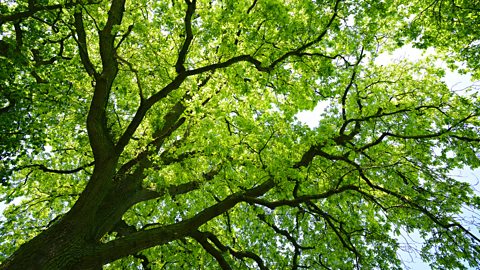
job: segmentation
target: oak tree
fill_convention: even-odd
[[[451,269],[480,266],[478,214],[480,199],[469,184],[451,177],[452,169],[479,166],[480,103],[474,91],[458,93],[446,87],[441,60],[454,68],[464,61],[463,71],[478,75],[479,11],[475,1],[333,0],[183,0],[160,1],[150,0],[20,0],[0,2],[0,155],[1,199],[6,206],[0,221],[0,269],[296,269],[399,269],[405,266],[397,252],[402,248],[400,234],[415,233],[424,240],[418,252],[434,268]],[[396,49],[410,43],[419,49],[435,48],[436,57],[381,63],[378,55]],[[309,127],[297,118],[300,111],[312,110],[318,103],[324,106],[317,127]],[[477,214],[466,220],[467,209]]]

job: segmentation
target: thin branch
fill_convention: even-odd
[[[35,168],[40,170],[44,172],[60,174],[72,174],[78,172],[94,165],[94,161],[74,169],[67,170],[63,170],[53,169],[49,168],[42,164],[34,164],[23,166],[16,169],[19,170],[20,170],[28,168]]]
[[[353,253],[354,253],[357,259],[361,257],[359,253],[355,247],[351,242],[347,243],[342,234],[344,231],[339,228],[337,228],[333,222],[334,221],[338,222],[332,216],[327,213],[324,212],[314,204],[312,203],[307,204],[311,207],[314,212],[319,214],[327,223],[329,227],[333,230],[337,237],[345,248],[346,248]],[[348,238],[347,234],[345,236]]]
[[[134,68],[133,64],[132,64],[126,60],[121,57],[117,55],[118,60],[122,63],[127,65],[129,69],[132,73],[134,73],[138,89],[139,89],[140,103],[141,104],[143,103],[145,99],[143,93],[143,89],[138,71],[138,70]],[[117,46],[118,48],[118,45]]]
[[[453,134],[454,135],[450,135],[450,137],[452,137],[462,141],[471,142],[480,142],[480,138],[475,138],[471,137],[461,136]]]
[[[152,268],[150,266],[150,262],[147,256],[144,255],[140,253],[136,253],[138,254],[134,254],[133,256],[141,261],[141,263],[143,270],[151,270]]]
[[[65,8],[69,8],[79,4],[74,1],[69,1],[68,3],[64,4],[58,4],[46,6],[33,5],[29,5],[28,10],[11,14],[6,15],[0,14],[0,26],[5,23],[7,22],[20,21],[28,18],[34,15],[35,13],[43,11],[59,10]]]
[[[420,111],[426,109],[434,109],[439,111],[443,114],[446,114],[438,107],[440,106],[432,105],[423,105],[413,108],[406,108],[393,111],[389,112],[385,112],[383,109],[379,108],[375,114],[370,115],[363,117],[357,118],[353,118],[346,120],[342,126],[344,130],[348,124],[354,122],[358,122],[367,121],[372,119],[379,118],[386,116],[390,116],[402,113],[417,111]]]
[[[333,60],[336,60],[337,58],[341,58],[344,62],[346,66],[347,67],[355,66],[349,62],[343,55],[339,54],[333,55],[334,56],[323,54],[324,53],[312,52],[313,53],[305,52],[301,52],[303,53],[299,53],[298,56],[307,56],[312,57],[314,56],[321,57]]]
[[[236,258],[241,260],[245,258],[249,258],[255,261],[258,265],[259,269],[264,270],[268,269],[262,259],[256,254],[252,252],[248,251],[236,251],[229,247],[221,243],[217,236],[210,232],[203,232],[197,231],[194,233],[200,233],[205,240],[209,240],[222,252],[228,252],[233,256]]]
[[[222,269],[226,270],[230,270],[232,269],[225,259],[222,255],[220,251],[213,246],[213,245],[209,243],[207,238],[205,234],[202,233],[197,230],[191,233],[190,236],[194,238],[197,242],[199,242],[204,249],[214,257]]]
[[[366,175],[360,165],[352,161],[347,160],[348,163],[354,166],[357,170],[360,176],[365,182],[367,185],[376,190],[382,191],[386,194],[390,195],[411,206],[415,209],[423,213],[432,221],[449,232],[449,227],[456,227],[460,228],[463,232],[467,234],[471,237],[476,241],[480,243],[480,239],[474,235],[469,231],[459,224],[457,223],[446,224],[440,221],[440,219],[433,214],[424,207],[420,205],[400,194],[396,192],[380,186],[374,184],[370,180]]]
[[[150,154],[157,152],[159,148],[163,145],[164,141],[186,121],[186,117],[181,117],[185,109],[180,100],[174,107],[164,118],[165,125],[160,129],[155,132],[154,136],[154,140],[147,145],[147,149],[138,154],[137,156],[124,164],[119,170],[120,175],[125,173],[136,164],[147,159]],[[144,167],[148,167],[145,164]]]
[[[306,203],[315,200],[324,199],[332,196],[338,194],[342,193],[346,191],[360,191],[359,187],[352,185],[347,185],[335,189],[329,190],[325,192],[318,194],[306,195],[298,196],[297,198],[290,200],[285,199],[281,200],[273,201],[269,201],[265,199],[253,198],[247,198],[246,200],[247,202],[265,206],[273,210],[278,207],[285,206],[289,206],[296,207],[303,203]]]
[[[259,0],[254,0],[251,6],[248,8],[247,13],[248,14],[251,12],[256,5],[258,1]]]
[[[346,120],[346,100],[348,93],[350,89],[353,85],[356,78],[357,72],[357,68],[361,62],[364,56],[364,48],[362,47],[359,58],[354,66],[354,68],[348,84],[344,91],[344,92],[341,99],[342,111],[342,118],[345,122]],[[341,130],[341,135],[342,133],[342,128]]]
[[[125,131],[118,141],[115,147],[117,152],[121,153],[142,121],[144,116],[151,106],[168,95],[172,91],[178,88],[186,77],[178,75],[176,79],[166,86],[156,94],[141,103],[134,117]],[[180,118],[183,114],[186,108],[183,103],[187,100],[191,99],[191,95],[185,94],[182,100],[179,100],[173,107],[164,117],[164,125],[161,129],[154,131],[153,136],[156,140],[149,145],[156,145],[158,149],[166,136],[160,134],[170,134],[180,126],[179,121],[185,121],[185,117]],[[198,90],[206,85],[212,76],[209,75],[197,85]],[[201,105],[205,105],[211,98],[207,98]],[[163,139],[159,140],[159,136],[165,136]],[[141,153],[139,156],[144,154]]]
[[[117,44],[115,48],[115,50],[119,50],[118,49],[121,45],[125,39],[126,39],[133,29],[134,25],[133,24],[129,26],[127,30],[122,36],[120,40]]]
[[[314,249],[314,247],[305,247],[300,245],[297,241],[291,234],[291,233],[286,230],[280,228],[274,224],[271,223],[266,220],[265,216],[262,215],[258,215],[259,219],[262,221],[275,231],[276,233],[281,235],[285,237],[290,242],[291,242],[293,246],[297,249],[301,250],[305,250]]]
[[[324,28],[322,32],[313,40],[294,50],[286,53],[274,61],[269,65],[268,69],[272,69],[280,63],[292,56],[299,56],[304,50],[321,41],[328,31],[337,17],[338,14],[337,14],[339,6],[341,0],[337,0],[333,8],[333,13],[327,24]]]
[[[156,191],[144,188],[141,189],[134,194],[130,203],[129,202],[129,207],[140,202],[160,198],[168,194],[173,197],[190,192],[197,189],[201,186],[201,182],[197,180],[177,185],[171,185],[167,187],[161,188],[160,190]]]

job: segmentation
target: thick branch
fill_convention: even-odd
[[[100,239],[104,234],[112,230],[117,222],[120,221],[125,212],[137,203],[144,201],[160,198],[168,194],[173,197],[198,189],[204,181],[210,181],[218,172],[218,170],[214,169],[203,175],[203,179],[200,179],[177,185],[171,185],[166,187],[160,188],[156,191],[147,189],[142,187],[142,180],[144,177],[144,170],[146,167],[142,163],[135,170],[134,172],[125,176],[121,179],[118,179],[115,187],[107,196],[100,205],[100,209],[97,214],[95,230],[96,230],[95,235],[96,239]]]
[[[170,93],[175,90],[178,89],[185,79],[187,77],[184,75],[178,75],[174,80],[167,85],[161,90],[147,99],[142,103],[140,105],[125,131],[120,138],[115,146],[115,150],[118,154],[122,153],[124,149],[139,126],[142,122],[146,114],[151,107],[159,101],[166,97]]]
[[[103,70],[101,74],[95,76],[96,82],[94,93],[91,103],[87,119],[87,128],[90,142],[95,160],[102,160],[107,158],[113,154],[114,146],[109,134],[106,124],[106,108],[108,101],[111,88],[118,71],[118,63],[115,54],[114,42],[115,36],[112,32],[114,25],[120,25],[124,11],[125,0],[113,0],[110,8],[108,12],[108,19],[104,29],[99,33],[100,39],[100,53],[102,61]]]
[[[182,47],[179,53],[175,66],[177,73],[181,73],[185,72],[185,68],[184,65],[188,51],[188,50],[193,39],[192,26],[192,17],[195,11],[196,7],[196,0],[191,0],[193,1],[186,0],[187,5],[187,9],[186,14],[184,19],[185,29],[185,39]]]
[[[177,185],[173,185],[163,188],[159,191],[155,191],[147,189],[142,189],[136,192],[132,200],[131,205],[144,201],[160,198],[168,194],[173,197],[190,192],[199,188],[202,182],[199,181],[192,181]]]
[[[104,28],[101,32],[106,32],[107,34],[112,35],[111,31],[115,25],[120,25],[123,17],[123,14],[125,10],[125,0],[113,0],[109,10],[108,13],[108,18]]]
[[[321,156],[328,159],[333,160],[346,160],[348,155],[348,152],[342,156],[334,155],[329,154],[322,150],[323,145],[321,144],[319,145],[312,145],[303,155],[300,161],[296,163],[293,167],[294,168],[306,167],[310,165],[310,164],[313,160],[315,156]]]
[[[135,165],[141,162],[144,162],[142,166],[145,168],[149,167],[153,164],[147,161],[148,156],[153,153],[158,152],[158,149],[162,146],[164,141],[185,122],[186,118],[182,117],[171,124],[172,125],[165,126],[159,131],[155,134],[156,138],[148,144],[147,149],[138,154],[136,157],[130,160],[121,166],[117,174],[120,175],[125,174],[129,170]],[[148,147],[153,146],[153,149]]]
[[[221,68],[225,68],[237,63],[244,62],[248,62],[254,65],[257,70],[259,71],[266,72],[270,72],[273,68],[268,67],[264,67],[260,61],[249,55],[239,55],[241,56],[237,56],[233,57],[226,61],[218,63],[212,64],[206,66],[191,70],[187,70],[186,73],[189,76],[195,75],[211,71],[214,71]]]
[[[162,245],[189,235],[199,227],[216,217],[228,211],[240,202],[244,201],[246,197],[256,197],[261,196],[274,187],[274,181],[271,178],[260,185],[250,189],[230,195],[223,200],[207,208],[190,218],[175,224],[168,225],[148,230],[136,232],[124,237],[92,248],[92,256],[86,258],[82,265],[85,266],[101,263],[106,263],[125,256],[136,253],[142,250],[153,246]]]
[[[94,67],[92,63],[88,54],[87,42],[86,37],[86,33],[84,27],[83,17],[81,12],[79,11],[74,14],[74,22],[75,28],[77,35],[76,41],[77,41],[80,57],[85,69],[89,75],[93,77],[97,72]]]

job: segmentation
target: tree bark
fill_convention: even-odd
[[[78,266],[80,262],[89,261],[85,259],[89,257],[94,257],[96,248],[100,244],[99,240],[103,235],[98,236],[96,232],[98,224],[97,215],[99,209],[113,185],[113,178],[115,171],[116,163],[116,159],[111,159],[97,164],[86,188],[81,195],[70,211],[66,214],[56,223],[51,226],[28,242],[22,245],[11,257],[0,266],[0,269],[24,270],[27,269],[74,269]],[[104,263],[91,261],[93,262],[87,265],[83,265],[81,269],[87,269],[93,267],[93,269],[97,268]]]
[[[64,218],[63,220],[49,228],[45,231],[20,247],[8,260],[3,263],[0,269],[16,270],[39,269],[75,269],[75,265],[79,263],[84,257],[89,255],[89,251],[88,244],[82,236],[84,233],[80,232],[76,227]]]

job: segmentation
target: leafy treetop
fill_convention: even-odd
[[[470,1],[363,1],[259,0],[247,1],[209,0],[162,1],[90,0],[7,1],[0,4],[0,110],[1,200],[8,204],[0,221],[0,269],[138,269],[235,269],[246,268],[273,269],[401,269],[404,265],[398,255],[401,233],[419,232],[424,241],[420,254],[433,268],[452,269],[480,266],[480,239],[471,226],[478,226],[478,217],[470,222],[462,218],[466,208],[478,212],[480,199],[469,184],[454,179],[448,174],[457,167],[479,168],[480,101],[474,93],[456,94],[442,82],[445,71],[437,65],[439,58],[376,64],[377,55],[410,42],[419,48],[433,47],[453,67],[464,59],[466,71],[478,76],[478,7]],[[295,117],[300,111],[313,109],[320,101],[327,105],[316,128],[308,128]]]

